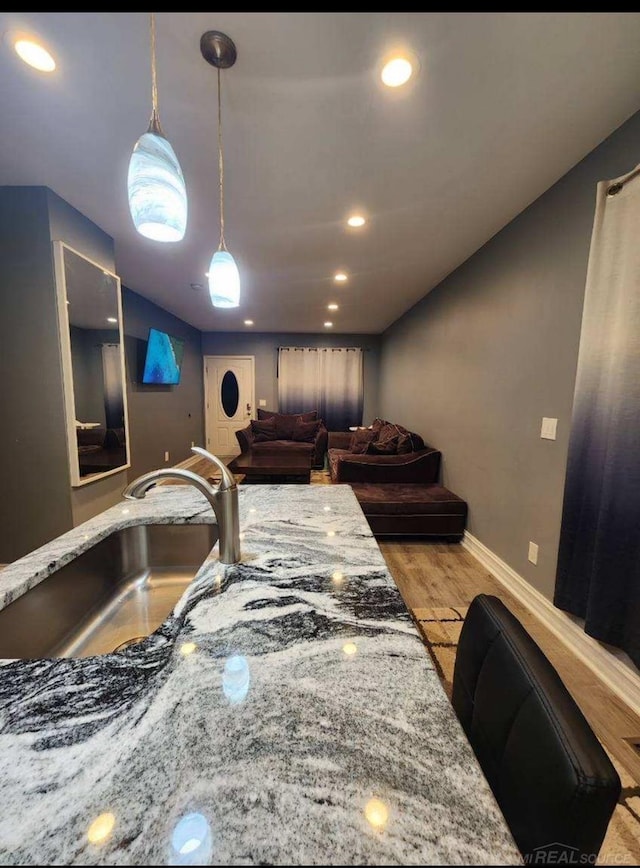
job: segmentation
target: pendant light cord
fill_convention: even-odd
[[[156,63],[156,37],[155,14],[151,11],[150,16],[151,61],[152,93],[152,114],[150,124],[149,131],[163,135],[161,128],[159,119],[158,102],[157,74]]]
[[[218,144],[219,166],[219,186],[220,208],[220,237],[219,250],[227,250],[224,237],[224,169],[223,156],[222,133],[221,96],[221,88],[220,67],[217,68],[218,91]]]

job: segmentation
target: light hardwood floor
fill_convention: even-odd
[[[468,552],[458,544],[434,543],[412,540],[397,541],[380,541],[379,544],[390,571],[406,603],[409,608],[465,606],[479,593],[493,594],[501,599],[523,624],[554,666],[605,747],[627,770],[636,783],[640,785],[640,753],[624,739],[640,737],[640,719],[607,686],[525,607],[514,597]]]

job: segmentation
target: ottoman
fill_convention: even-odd
[[[467,503],[449,490],[437,484],[413,483],[352,483],[352,488],[375,536],[392,535],[415,535],[447,538],[458,541],[463,537],[467,513]]]

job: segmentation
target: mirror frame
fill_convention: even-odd
[[[71,485],[74,489],[127,470],[131,466],[130,453],[126,368],[123,323],[121,281],[115,273],[99,264],[64,242],[59,240],[53,240],[53,248],[59,334],[59,342],[61,354],[64,402]],[[65,249],[114,278],[116,282],[118,321],[118,329],[120,340],[120,354],[123,389],[123,398],[125,441],[125,463],[113,469],[81,477],[77,447],[76,418],[69,317],[68,313],[66,277],[64,262]]]

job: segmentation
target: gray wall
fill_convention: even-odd
[[[444,453],[443,483],[470,502],[469,531],[550,599],[554,588],[564,482],[585,283],[597,181],[622,175],[639,163],[640,150],[640,117],[638,113],[383,334],[380,391],[380,414],[416,430]],[[541,416],[558,417],[558,440],[540,440]],[[527,561],[529,539],[541,546],[537,567]]]
[[[365,348],[364,359],[364,402],[363,419],[367,425],[377,413],[379,367],[380,357],[380,335],[266,333],[208,333],[202,334],[202,351],[204,355],[251,355],[255,357],[256,396],[256,406],[261,398],[267,401],[266,409],[277,410],[278,406],[277,373],[277,351],[279,346],[327,347],[349,346]]]
[[[130,479],[148,470],[175,464],[189,456],[192,441],[197,445],[204,445],[203,394],[203,368],[200,332],[158,306],[127,288],[123,288],[123,309],[127,371],[127,386],[131,455]],[[141,384],[148,333],[150,326],[185,340],[185,346],[180,385],[170,386]],[[164,462],[165,450],[170,454],[169,463]]]
[[[51,241],[58,240],[63,241],[78,252],[110,271],[116,272],[113,239],[82,214],[50,190],[46,190],[49,215]],[[124,470],[109,477],[88,484],[79,488],[70,489],[70,493],[74,525],[81,523],[112,505],[121,499],[121,493],[126,484],[127,474]]]
[[[64,409],[62,401],[62,374],[58,341],[57,316],[47,199],[48,191],[42,187],[2,187],[0,191],[0,348],[2,359],[1,402],[3,419],[0,428],[0,477],[2,481],[0,536],[0,562],[10,562],[69,529],[72,524],[68,458]]]

